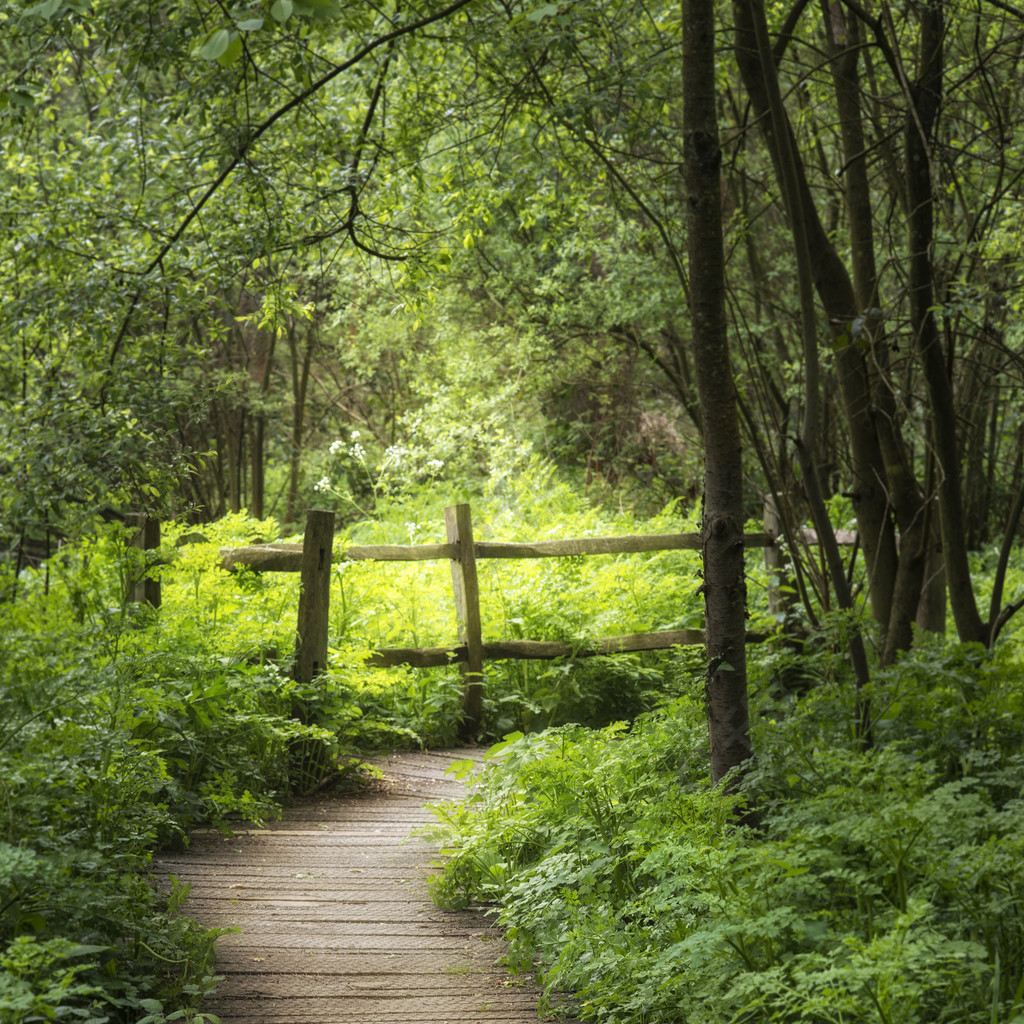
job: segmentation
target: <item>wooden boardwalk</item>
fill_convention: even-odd
[[[217,970],[226,977],[202,1009],[218,1014],[225,1024],[527,1024],[537,1021],[537,992],[530,980],[513,978],[495,964],[504,947],[499,933],[482,912],[445,913],[431,903],[426,885],[437,853],[423,840],[409,834],[432,820],[423,803],[460,798],[465,788],[444,774],[452,759],[479,756],[472,751],[457,751],[399,754],[377,760],[388,782],[369,793],[309,799],[286,811],[282,821],[263,828],[241,830],[228,839],[218,833],[195,836],[187,852],[159,856],[154,870],[192,884],[187,911],[205,926],[239,927],[241,931],[219,938]]]

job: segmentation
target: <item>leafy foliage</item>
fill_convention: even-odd
[[[276,521],[226,516],[198,538],[185,523],[164,525],[162,549],[143,553],[120,524],[99,525],[37,569],[4,568],[0,583],[0,948],[4,950],[0,978],[11,1021],[84,1014],[98,1020],[176,1019],[175,1012],[199,1015],[196,1005],[214,983],[212,953],[215,937],[182,914],[187,888],[161,894],[146,876],[154,846],[186,843],[190,828],[207,821],[228,829],[232,820],[272,817],[289,794],[350,781],[362,750],[453,741],[461,724],[461,680],[457,673],[368,669],[364,658],[378,645],[452,643],[455,628],[447,566],[336,563],[331,671],[302,686],[289,673],[299,581],[290,574],[226,573],[220,566],[220,547],[279,538]],[[695,562],[692,555],[651,556],[494,566],[485,581],[487,633],[498,637],[528,634],[575,639],[672,623],[693,600]],[[489,676],[485,728],[489,733],[581,717],[596,722],[634,715],[688,684],[693,666],[677,652],[631,658],[499,667]],[[673,507],[652,523],[591,509],[542,462],[524,461],[525,473],[498,474],[476,505],[480,533],[504,539],[676,529],[683,525]],[[379,496],[376,518],[352,525],[337,542],[427,541],[444,537],[436,493],[406,479]],[[158,611],[133,602],[134,587],[146,573],[161,578],[162,603]]]
[[[63,551],[44,570],[23,572],[15,599],[0,603],[0,1001],[4,1024],[39,1019],[87,1018],[94,1021],[206,1019],[194,1008],[214,984],[213,945],[218,932],[201,928],[182,913],[188,887],[175,886],[169,894],[154,888],[146,874],[154,846],[183,843],[196,824],[275,815],[284,796],[339,778],[349,762],[338,760],[344,735],[360,710],[343,697],[318,687],[306,693],[278,665],[259,655],[259,624],[268,609],[232,580],[227,588],[210,567],[217,555],[211,544],[186,550],[159,617],[130,601],[143,553],[127,545],[127,531],[117,525]],[[220,539],[238,539],[241,522],[222,523]],[[255,645],[239,637],[243,628],[258,637]],[[14,579],[3,576],[4,593],[12,594]]]
[[[1022,852],[1024,845],[1019,717],[1001,710],[1021,700],[1019,674],[1007,663],[991,664],[954,645],[937,645],[891,670],[877,689],[890,725],[885,742],[865,754],[838,725],[835,711],[852,700],[842,685],[824,687],[800,703],[763,701],[755,731],[758,761],[744,777],[743,794],[707,789],[701,706],[687,697],[634,723],[594,732],[571,726],[509,739],[488,754],[492,766],[460,809],[439,808],[436,833],[453,853],[434,890],[442,903],[493,902],[513,941],[512,965],[540,973],[549,988],[578,992],[585,1020],[730,1022],[754,1020],[901,1022],[1017,1020],[1022,1007],[1024,938]],[[734,823],[741,801],[756,802],[761,825],[757,832]],[[938,715],[956,693],[958,712]]]

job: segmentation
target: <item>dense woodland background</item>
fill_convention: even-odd
[[[454,855],[438,898],[493,900],[515,939],[517,965],[578,993],[583,1017],[611,1021],[1021,1022],[1024,1018],[1024,844],[1020,522],[1024,504],[1022,265],[1024,9],[1016,0],[639,2],[268,0],[259,3],[48,0],[0,6],[0,549],[0,1022],[202,1020],[214,940],[145,881],[149,852],[202,822],[271,814],[289,794],[350,781],[359,752],[394,743],[452,743],[462,729],[457,672],[369,669],[365,656],[378,646],[452,643],[445,572],[338,565],[330,671],[311,686],[292,678],[295,581],[218,569],[220,546],[296,537],[309,506],[335,509],[345,542],[440,543],[444,505],[471,500],[479,537],[499,540],[704,530],[705,552],[497,567],[486,581],[485,629],[494,638],[584,639],[612,633],[701,626],[707,601],[708,649],[489,667],[481,742],[504,740],[488,792],[437,826]],[[734,540],[767,510],[784,561],[770,571]],[[164,523],[162,549],[141,555],[124,518],[142,512]],[[163,578],[158,612],[133,602],[142,574]],[[747,629],[772,637],[743,651]]]

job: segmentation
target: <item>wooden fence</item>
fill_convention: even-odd
[[[474,541],[470,505],[462,504],[445,508],[446,544],[353,546],[333,556],[334,512],[319,510],[308,510],[303,544],[265,544],[222,550],[222,566],[232,572],[244,566],[259,572],[299,572],[301,576],[297,637],[296,676],[307,682],[326,668],[331,571],[333,561],[403,561],[450,560],[459,642],[449,647],[379,649],[368,662],[377,666],[439,667],[458,662],[465,681],[463,710],[467,728],[475,729],[481,721],[483,662],[487,660],[575,657],[666,649],[679,645],[704,644],[704,630],[671,630],[615,636],[573,644],[559,641],[527,640],[483,642],[476,561],[489,558],[514,559],[701,549],[700,534],[674,534],[579,538],[525,543]],[[768,548],[774,543],[769,534],[744,534],[745,547]]]

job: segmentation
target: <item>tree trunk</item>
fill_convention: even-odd
[[[714,0],[683,0],[684,46],[683,54],[684,142],[684,170],[688,201],[688,246],[692,339],[697,386],[705,441],[705,481],[703,533],[704,591],[706,618],[707,680],[706,686],[712,778],[716,783],[751,756],[746,684],[742,450],[735,389],[729,353],[725,312],[725,269],[721,213],[720,151],[716,108]]]
[[[873,418],[869,377],[863,354],[850,340],[851,325],[861,313],[850,277],[819,217],[788,118],[776,127],[771,116],[767,83],[778,85],[774,62],[770,57],[766,63],[759,48],[758,35],[768,36],[762,0],[734,0],[735,52],[740,73],[761,127],[780,186],[784,181],[784,164],[788,156],[792,158],[797,211],[802,217],[813,273],[813,284],[825,310],[834,336],[839,390],[851,442],[853,502],[867,563],[872,615],[885,629],[888,625],[898,558],[885,481],[879,479],[883,461]]]
[[[845,568],[828,515],[820,480],[817,454],[820,416],[821,379],[812,251],[808,241],[808,209],[803,195],[797,150],[792,138],[775,71],[763,8],[759,0],[750,0],[751,22],[763,77],[763,89],[773,137],[791,141],[780,149],[777,169],[791,228],[799,288],[805,383],[804,417],[796,447],[806,496],[832,587],[840,608],[853,612],[854,604]],[[859,692],[870,678],[862,634],[855,628],[850,640],[849,649]],[[859,694],[856,729],[865,744],[871,743],[868,701]],[[845,349],[854,349],[849,342]]]
[[[932,257],[934,241],[933,182],[931,167],[931,140],[942,96],[944,67],[943,40],[945,21],[941,0],[920,7],[921,22],[918,81],[909,87],[909,107],[905,130],[906,171],[909,217],[909,298],[911,323],[925,378],[932,418],[931,440],[939,470],[938,499],[940,527],[950,601],[958,635],[962,641],[988,642],[988,633],[981,620],[974,594],[967,556],[956,417],[952,386],[934,312],[934,279]]]
[[[261,520],[265,514],[265,465],[266,423],[276,343],[276,331],[269,332],[269,340],[262,367],[258,403],[258,407],[253,419],[251,450],[252,468],[252,486],[251,509],[253,516]]]

